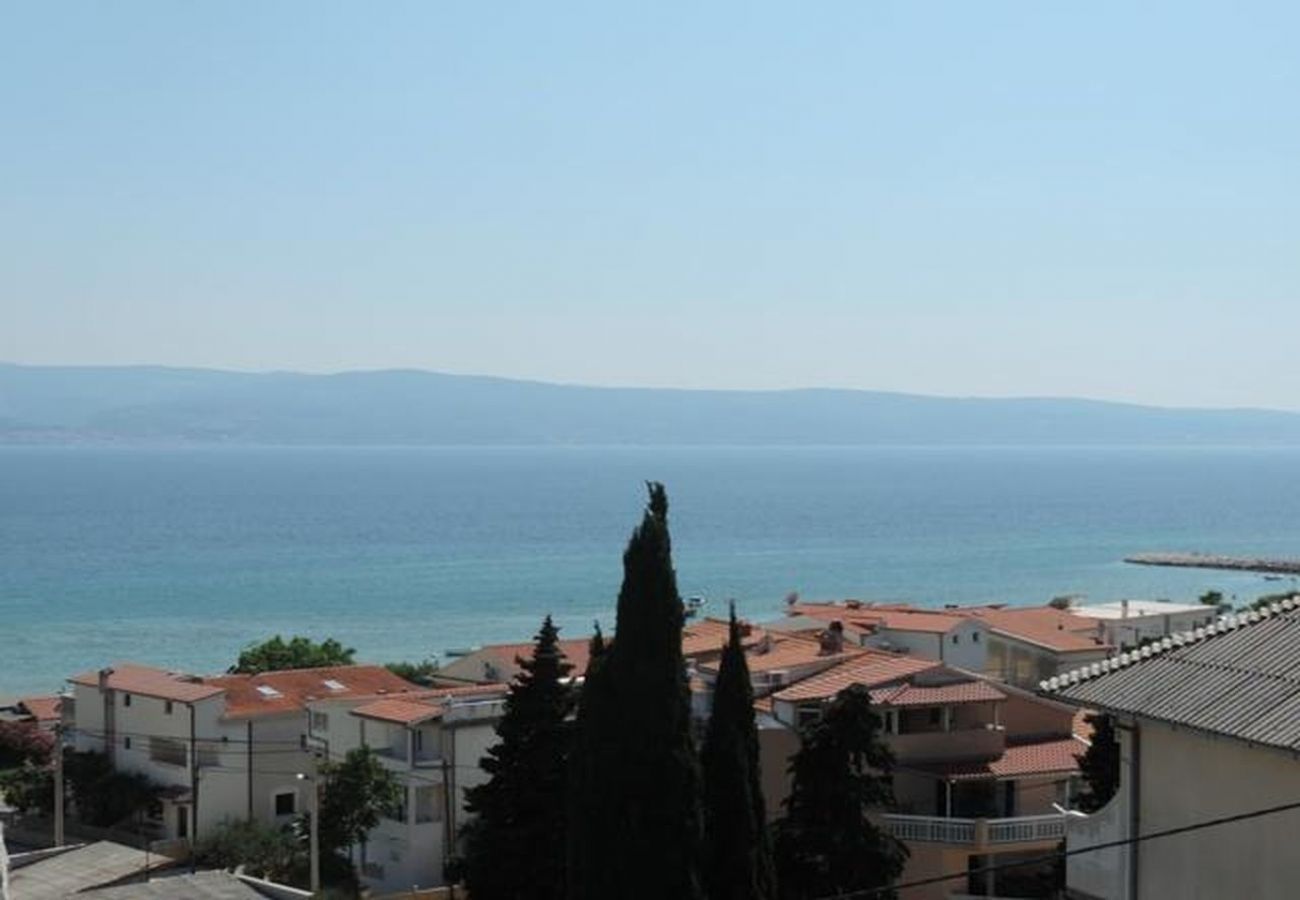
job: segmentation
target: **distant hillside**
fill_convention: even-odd
[[[1184,410],[1070,399],[962,399],[845,390],[731,391],[595,388],[412,371],[351,372],[333,375],[282,373],[253,374],[154,367],[34,367],[0,364],[0,443],[110,441],[305,444],[1077,444],[1102,443],[1229,444],[1300,443],[1300,414],[1258,410]]]

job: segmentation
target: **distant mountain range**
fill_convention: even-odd
[[[156,367],[40,367],[0,364],[0,443],[141,442],[356,445],[695,444],[852,445],[893,444],[1300,444],[1300,414],[1254,409],[1174,409],[1075,399],[970,399],[845,390],[728,391],[583,387],[406,370],[350,372],[330,375],[237,372]]]

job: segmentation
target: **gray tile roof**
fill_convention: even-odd
[[[60,900],[88,889],[111,883],[143,873],[147,866],[170,865],[171,861],[157,854],[147,855],[142,851],[112,842],[102,841],[76,848],[16,869],[11,874],[12,893],[16,900]]]
[[[181,900],[265,900],[265,895],[242,882],[235,876],[226,872],[210,871],[195,874],[158,878],[146,883],[137,883],[111,888],[88,891],[76,896],[88,900]]]
[[[1159,642],[1041,682],[1040,690],[1072,703],[1113,712],[1132,714],[1300,752],[1300,598],[1292,598],[1257,611],[1225,616],[1213,625],[1165,638]]]

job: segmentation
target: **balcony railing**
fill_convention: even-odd
[[[1062,814],[1054,814],[996,819],[972,819],[888,814],[883,817],[884,826],[896,837],[905,842],[927,842],[977,846],[1056,841],[1065,837],[1066,817]]]

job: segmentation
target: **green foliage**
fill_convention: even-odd
[[[52,769],[28,762],[19,767],[0,773],[0,793],[10,806],[23,814],[35,813],[44,814],[52,814],[54,790]]]
[[[1224,595],[1221,591],[1215,590],[1208,590],[1199,597],[1199,602],[1204,605],[1218,608],[1224,605],[1225,601]]]
[[[287,642],[278,634],[270,639],[251,645],[242,651],[236,664],[228,670],[233,674],[254,674],[273,671],[312,668],[353,664],[355,651],[330,638],[318,643],[301,636],[295,636]]]
[[[569,719],[575,701],[567,679],[572,669],[559,647],[557,630],[547,615],[536,638],[531,658],[518,660],[522,670],[510,690],[497,731],[499,741],[480,762],[490,779],[466,792],[468,809],[478,817],[465,832],[465,872],[471,895],[478,900],[560,900],[564,895],[564,854],[566,834],[563,822],[567,785],[566,770],[571,734]]]
[[[33,722],[21,721],[0,721],[0,770],[23,765],[29,762],[39,766],[49,762],[55,743],[54,735]]]
[[[768,900],[775,897],[775,879],[762,790],[758,739],[749,671],[733,604],[731,609],[729,637],[720,661],[711,714],[701,754],[704,789],[704,880],[710,900]]]
[[[413,683],[425,685],[431,685],[439,669],[437,662],[426,659],[418,663],[414,663],[407,661],[393,662],[386,664],[386,668],[395,675]]]
[[[199,842],[195,848],[196,862],[205,867],[233,870],[242,866],[248,874],[278,882],[288,882],[302,865],[306,854],[300,840],[290,831],[251,821],[237,821],[220,825],[208,836]]]
[[[1113,797],[1119,786],[1120,762],[1120,748],[1116,737],[1114,717],[1107,714],[1091,713],[1085,719],[1094,729],[1088,749],[1079,758],[1082,786],[1076,802],[1082,812],[1091,813],[1102,808]]]
[[[1288,592],[1274,593],[1262,595],[1242,609],[1253,611],[1262,609],[1275,603],[1279,603],[1284,600],[1295,599],[1300,595],[1293,591]]]
[[[395,810],[401,805],[403,789],[392,772],[381,763],[371,748],[361,747],[349,751],[341,763],[324,763],[320,768],[321,789],[320,812],[320,845],[325,850],[345,851],[357,844],[365,844],[370,831],[374,829],[382,816]]]
[[[667,496],[661,484],[651,483],[649,505],[624,554],[624,577],[618,600],[615,638],[589,666],[581,698],[574,755],[568,887],[574,900],[601,900],[605,898],[697,900],[703,896],[700,880],[702,820],[699,765],[691,735],[689,694],[680,642],[685,613],[672,565]]]
[[[827,707],[824,715],[803,732],[801,748],[791,760],[792,790],[786,802],[786,816],[775,825],[775,856],[782,899],[805,900],[864,890],[886,888],[901,874],[908,854],[905,846],[870,820],[869,812],[893,806],[892,776],[893,756],[879,735],[880,721],[871,708],[867,689],[852,685]],[[894,896],[889,891],[875,896]]]
[[[64,772],[69,796],[75,803],[80,819],[87,824],[102,827],[115,826],[130,818],[156,812],[160,809],[159,787],[142,774],[114,770],[106,755],[96,752],[80,752],[66,751],[64,758]]]

